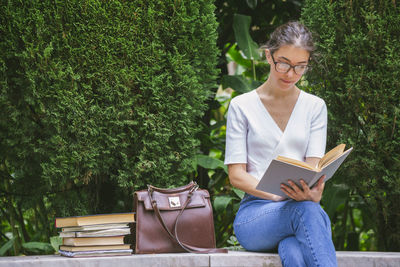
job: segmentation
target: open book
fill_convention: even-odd
[[[345,151],[345,144],[340,144],[325,154],[321,159],[316,168],[306,163],[301,161],[280,156],[272,160],[268,168],[259,182],[256,189],[260,190],[281,196],[288,197],[281,191],[280,186],[282,183],[287,184],[289,178],[301,188],[300,181],[302,178],[310,188],[318,181],[321,176],[326,175],[325,181],[330,179],[349,154],[353,148],[350,148]]]

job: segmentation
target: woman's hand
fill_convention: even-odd
[[[315,202],[319,202],[321,199],[324,188],[325,182],[324,184],[325,175],[321,177],[320,178],[315,186],[311,189],[308,186],[303,180],[300,180],[301,185],[303,189],[299,188],[296,184],[289,180],[288,182],[290,186],[285,185],[281,183],[281,190],[288,196],[293,199],[297,201],[304,201],[309,200]]]

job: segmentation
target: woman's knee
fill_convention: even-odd
[[[316,203],[312,201],[302,201],[298,202],[294,201],[295,203],[291,204],[293,205],[296,212],[303,215],[303,214],[313,216],[320,215],[323,210],[319,203]]]
[[[331,224],[328,214],[327,216],[327,214],[320,205],[321,204],[310,201],[301,201],[303,202],[299,202],[293,203],[296,214],[300,216],[305,220],[312,220],[324,225],[329,232],[331,228],[330,224]]]

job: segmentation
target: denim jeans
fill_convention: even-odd
[[[335,249],[332,241],[330,221],[328,216],[318,203],[310,201],[299,202],[292,200],[288,200],[277,202],[262,199],[246,194],[241,203],[233,225],[236,236],[239,242],[246,250],[262,252],[271,251],[277,248],[282,262],[282,266],[337,266]]]

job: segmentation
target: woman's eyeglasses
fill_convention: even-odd
[[[302,75],[306,73],[309,68],[309,66],[307,65],[294,65],[294,66],[288,63],[280,62],[276,62],[272,54],[271,55],[275,66],[275,70],[280,73],[288,73],[292,67],[294,71],[297,75]]]

